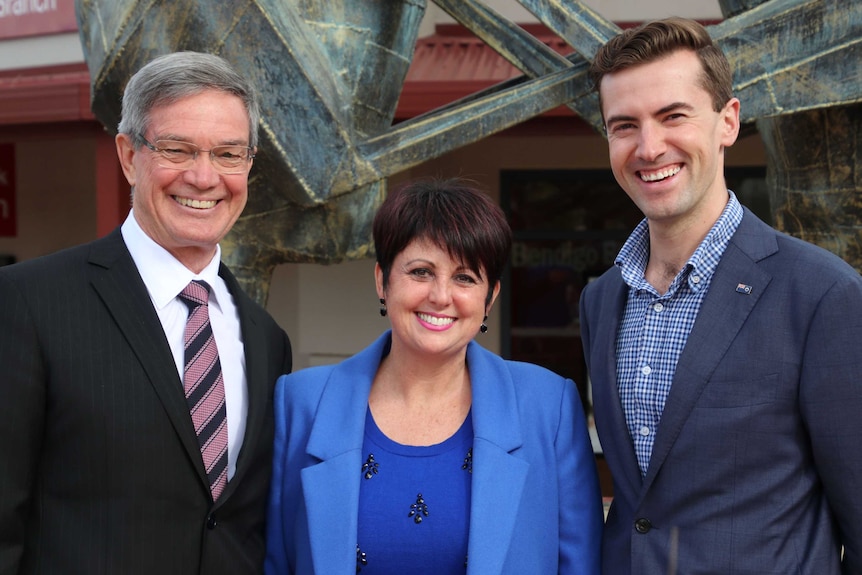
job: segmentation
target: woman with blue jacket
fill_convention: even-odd
[[[500,279],[511,250],[511,231],[501,210],[487,195],[458,180],[418,182],[389,195],[374,219],[373,230],[377,259],[375,275],[381,313],[389,318],[392,327],[367,349],[336,365],[306,369],[280,378],[275,391],[276,433],[274,471],[268,521],[267,574],[397,575],[598,574],[602,509],[594,458],[577,389],[572,381],[532,364],[505,361],[474,342],[500,290]]]

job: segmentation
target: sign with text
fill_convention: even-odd
[[[0,39],[6,39],[20,37],[77,31],[77,24],[75,14],[74,0],[0,0]]]
[[[13,143],[0,144],[0,237],[15,237],[17,233],[15,174],[15,148]]]

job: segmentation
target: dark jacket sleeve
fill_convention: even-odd
[[[20,290],[7,275],[0,273],[0,575],[16,574],[23,554],[28,512],[41,443],[44,415],[46,373],[40,355],[39,341],[29,310]]]

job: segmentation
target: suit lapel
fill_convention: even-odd
[[[771,277],[756,264],[759,260],[778,250],[773,231],[746,210],[742,222],[727,248],[716,271],[684,349],[679,359],[669,394],[665,404],[644,483],[645,492],[653,481],[706,385],[770,282]],[[751,288],[750,293],[745,293],[745,285]],[[741,291],[737,289],[742,284]]]
[[[477,343],[471,342],[468,347],[467,360],[471,378],[473,400],[472,407],[474,432],[473,455],[473,474],[471,488],[470,534],[468,546],[468,574],[494,575],[501,572],[515,528],[520,499],[529,468],[528,463],[512,455],[523,443],[514,385],[509,371],[502,360],[481,348]]]
[[[335,574],[354,572],[356,546],[358,542],[358,514],[362,449],[368,400],[371,384],[389,339],[387,333],[364,351],[334,367],[323,392],[310,434],[306,452],[321,462],[301,470],[301,477],[308,521],[310,547],[315,573]]]
[[[618,270],[614,269],[615,274],[609,277],[610,286],[596,285],[594,289],[604,290],[597,297],[601,298],[601,308],[594,315],[601,318],[615,318],[615,321],[602,321],[591,328],[596,330],[596,336],[591,338],[591,350],[592,362],[602,362],[591,367],[593,403],[597,406],[595,420],[603,447],[603,455],[610,462],[612,469],[623,469],[624,472],[613,478],[627,493],[636,494],[641,490],[641,475],[619,394],[619,390],[616,378],[617,369],[615,348],[618,327],[622,319],[627,299],[628,289]],[[605,353],[596,353],[596,350],[605,350]]]
[[[252,302],[242,290],[238,282],[225,265],[221,263],[219,272],[233,298],[238,311],[245,357],[246,377],[246,384],[248,396],[248,404],[244,439],[237,459],[235,473],[219,500],[227,499],[247,472],[252,450],[245,447],[258,445],[266,414],[269,386],[275,381],[267,382],[266,361],[261,355],[261,350],[267,349],[264,333],[257,328]]]
[[[104,239],[93,244],[89,262],[91,283],[113,318],[148,377],[183,445],[197,469],[201,481],[208,486],[196,436],[189,413],[181,382],[175,368],[171,352],[159,319],[143,282],[118,229]]]

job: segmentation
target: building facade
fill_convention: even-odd
[[[510,214],[516,237],[513,260],[498,304],[488,322],[489,332],[479,337],[483,345],[508,357],[537,362],[574,378],[588,397],[577,329],[577,298],[584,283],[610,265],[619,246],[640,216],[611,177],[605,139],[564,107],[430,161],[392,178],[392,185],[423,176],[466,176],[480,183]],[[118,164],[112,136],[96,121],[89,107],[89,76],[78,39],[73,0],[0,0],[0,264],[32,258],[105,235],[122,222],[129,209],[129,190]],[[293,338],[296,368],[339,360],[365,347],[389,324],[378,314],[371,259],[331,265],[285,264],[276,267],[267,307]],[[514,70],[429,1],[418,47],[395,118],[402,121],[499,82]],[[623,24],[675,14],[715,23],[721,16],[717,0],[659,0],[639,4],[620,0],[593,0],[587,4],[605,17]],[[731,186],[758,212],[768,217],[768,206],[763,206],[765,155],[757,133],[741,139],[727,154]],[[526,10],[513,0],[488,3],[510,19],[547,35]],[[442,66],[454,49],[477,65]]]

